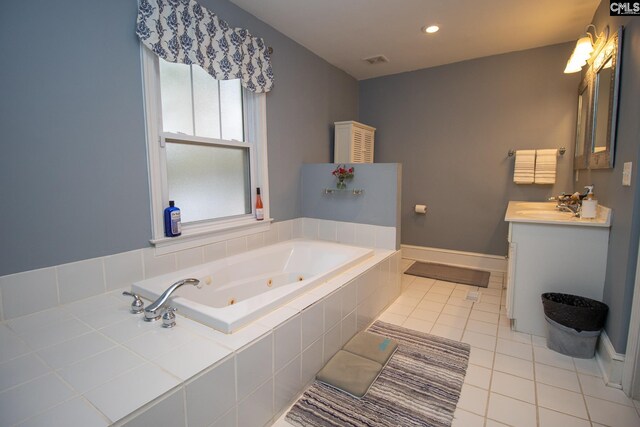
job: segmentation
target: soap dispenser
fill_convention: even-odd
[[[594,219],[596,218],[598,202],[594,195],[593,190],[594,186],[590,185],[585,187],[588,191],[586,198],[582,202],[581,212],[580,217],[586,219]]]

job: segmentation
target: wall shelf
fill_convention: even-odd
[[[347,189],[329,188],[325,188],[322,190],[323,194],[351,194],[355,196],[358,196],[363,194],[364,193],[364,189]]]

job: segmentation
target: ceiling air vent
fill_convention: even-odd
[[[383,55],[378,55],[376,56],[375,56],[363,59],[365,61],[372,65],[378,64],[385,63],[389,62],[388,58],[387,58]]]

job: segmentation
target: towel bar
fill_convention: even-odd
[[[564,147],[560,147],[558,150],[558,151],[561,156],[565,154],[566,150],[566,148]],[[508,152],[508,157],[513,157],[515,154],[517,150],[510,149]]]

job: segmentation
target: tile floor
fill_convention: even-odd
[[[479,288],[465,285],[403,275],[403,293],[378,319],[413,329],[469,343],[471,347],[469,365],[452,427],[537,426],[541,427],[614,426],[629,427],[640,426],[640,402],[631,400],[620,390],[605,386],[595,359],[575,359],[546,349],[545,338],[511,331],[504,307],[503,274],[492,274],[488,288],[480,288],[481,296],[478,303],[465,300],[467,292]],[[403,260],[403,271],[411,264],[411,260]]]

